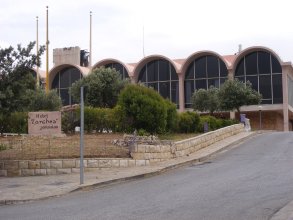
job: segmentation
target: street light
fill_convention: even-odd
[[[259,112],[259,130],[263,129],[262,128],[262,114],[261,116],[262,106],[260,105],[258,106]]]

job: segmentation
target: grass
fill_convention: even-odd
[[[194,137],[200,135],[199,133],[166,133],[168,134],[164,134],[158,135],[158,136],[160,140],[165,140],[178,141]]]

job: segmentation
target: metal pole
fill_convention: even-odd
[[[46,91],[48,94],[49,90],[49,42],[48,31],[49,33],[48,28],[48,6],[46,6],[47,10],[46,11]]]
[[[84,174],[83,157],[83,153],[84,129],[84,99],[83,95],[84,87],[81,87],[80,90],[80,184],[83,184],[84,182]]]
[[[36,65],[37,63],[36,70],[36,88],[39,88],[39,80],[40,82],[39,75],[39,51],[38,36],[38,15],[36,18],[36,50],[37,60]]]
[[[90,46],[89,51],[89,66],[91,69],[92,65],[92,11],[90,11],[90,43],[89,41],[90,45],[88,46]]]

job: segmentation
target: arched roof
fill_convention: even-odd
[[[277,53],[271,49],[266,47],[260,46],[254,46],[245,49],[238,54],[234,62],[233,61],[233,66],[232,68],[234,73],[236,70],[237,65],[243,57],[253,52],[261,51],[270,53],[271,54],[277,59],[281,66],[283,63],[283,62]]]
[[[51,88],[51,83],[52,85],[53,80],[58,72],[66,68],[71,67],[77,68],[81,73],[84,77],[85,76],[89,73],[90,69],[86,67],[78,66],[80,65],[66,64],[62,64],[60,65],[54,66],[49,72],[49,88]]]
[[[140,71],[143,67],[146,64],[150,62],[155,60],[159,60],[162,59],[167,61],[172,64],[177,74],[180,73],[181,65],[179,63],[175,62],[167,57],[166,57],[162,55],[152,55],[145,57],[138,62],[134,69],[134,73],[135,81],[137,81]]]
[[[231,65],[231,63],[230,63],[219,54],[215,52],[206,50],[202,51],[199,51],[192,54],[187,58],[182,66],[181,71],[182,74],[185,74],[187,70],[187,69],[192,62],[197,59],[204,56],[213,56],[217,57],[222,61],[225,63],[227,70]]]
[[[133,71],[134,67],[132,65],[126,64],[116,59],[110,58],[106,58],[108,59],[104,59],[100,61],[99,61],[92,66],[92,70],[99,67],[104,66],[111,63],[118,63],[122,65],[126,70],[129,76],[132,76],[133,75]]]

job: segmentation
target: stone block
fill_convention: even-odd
[[[9,170],[15,170],[19,169],[19,162],[17,161],[5,161],[4,165],[4,169]]]
[[[51,160],[50,163],[50,168],[61,169],[62,169],[62,160]]]
[[[136,166],[145,166],[146,163],[145,160],[136,160]]]
[[[29,162],[27,161],[19,161],[19,168],[22,169],[28,169],[29,167]]]
[[[128,160],[124,159],[121,159],[120,162],[120,167],[128,167]]]
[[[136,149],[138,150],[135,152],[140,153],[145,153],[146,151],[146,146],[144,145],[138,145]]]
[[[128,166],[130,167],[134,167],[135,165],[135,160],[128,160]]]
[[[0,160],[0,170],[4,170],[4,162],[1,162]]]
[[[132,153],[131,155],[133,159],[144,159],[144,154],[146,153]]]
[[[156,163],[162,161],[159,159],[152,159],[151,158],[150,163]]]
[[[62,169],[57,169],[57,174],[70,174],[71,173],[71,169],[69,168],[60,168]]]
[[[40,169],[40,161],[28,161],[28,168],[31,169]]]
[[[84,170],[84,172],[90,172],[99,170],[101,168],[93,168],[85,167]]]
[[[15,169],[13,170],[7,170],[7,176],[10,177],[21,176],[21,170],[19,169]]]
[[[63,160],[62,163],[63,161],[62,167],[65,168],[75,168],[76,166],[75,159],[70,159],[72,160]]]
[[[153,153],[157,153],[161,152],[161,148],[160,145],[149,145],[148,148],[149,149],[145,152]]]
[[[150,164],[150,160],[146,160],[145,162],[146,164],[144,165],[149,166]]]
[[[76,159],[75,161],[76,165],[76,168],[80,168],[80,160]],[[83,166],[86,167],[88,166],[88,160],[83,160]]]
[[[50,161],[48,160],[44,160],[40,161],[41,170],[42,169],[49,169],[50,167]]]
[[[80,168],[73,168],[71,169],[72,173],[80,173]]]
[[[99,161],[99,167],[102,168],[110,168],[112,166],[111,161],[112,160],[102,159],[100,160]]]
[[[0,170],[0,177],[6,177],[7,175],[7,170]]]
[[[47,172],[46,171],[48,170],[44,169],[35,169],[35,175],[42,176],[47,175]]]
[[[87,162],[87,167],[92,168],[98,168],[99,166],[99,160],[93,159],[89,159]]]
[[[34,176],[35,174],[35,170],[33,169],[22,169],[21,172],[21,176]]]
[[[169,145],[161,145],[161,151],[159,151],[163,153],[166,152],[171,152],[171,146]]]
[[[112,167],[120,167],[120,160],[118,159],[113,159],[112,162]]]
[[[47,169],[47,175],[56,175],[57,173],[57,169],[54,169],[50,168],[52,169]]]

